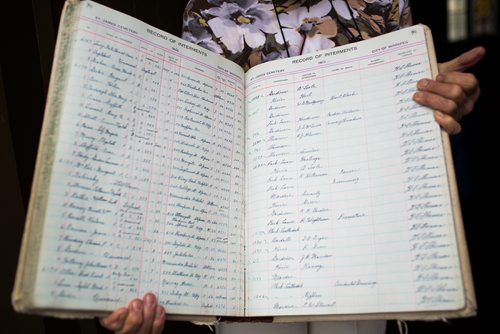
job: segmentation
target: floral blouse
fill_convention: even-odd
[[[182,38],[222,55],[242,66],[245,70],[257,64],[279,58],[298,55],[342,45],[380,35],[412,24],[409,0],[225,0],[190,0],[185,9],[183,23]]]

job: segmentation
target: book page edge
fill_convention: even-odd
[[[79,11],[79,0],[66,0],[60,20],[56,46],[54,53],[54,58],[51,74],[51,79],[48,90],[44,115],[34,172],[32,186],[21,245],[13,290],[11,298],[14,311],[28,313],[37,313],[34,295],[39,253],[41,245],[41,237],[45,223],[44,219],[46,210],[48,189],[54,156],[54,147],[57,141],[57,136],[59,125],[60,110],[62,105],[62,99],[65,86],[67,60],[71,49],[70,43],[72,28]]]
[[[458,189],[453,161],[452,150],[449,135],[441,128],[441,135],[444,152],[452,208],[456,238],[459,259],[462,277],[464,293],[464,304],[462,309],[456,311],[458,316],[463,317],[472,316],[476,314],[477,310],[477,306],[471,268],[467,245]],[[439,74],[438,69],[436,55],[431,31],[429,27],[422,24],[426,37],[427,44],[433,78]]]

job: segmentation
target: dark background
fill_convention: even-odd
[[[107,333],[93,320],[73,321],[16,314],[12,309],[10,300],[26,209],[28,202],[55,42],[63,0],[14,0],[2,6],[0,13],[1,30],[0,97],[0,221],[3,227],[0,242],[3,266],[0,283],[0,333],[80,333],[84,334]],[[496,215],[496,187],[494,158],[496,154],[499,106],[494,97],[500,57],[495,47],[498,43],[498,36],[483,36],[452,43],[447,42],[446,1],[422,1],[412,0],[414,23],[424,23],[432,28],[439,62],[449,60],[474,46],[481,45],[487,47],[487,56],[472,71],[478,78],[483,92],[474,112],[462,121],[463,132],[452,138],[452,143],[463,215],[479,309],[478,315],[473,318],[451,320],[447,322],[408,322],[409,333],[479,333],[491,316],[492,290],[496,294],[493,283],[486,280],[493,276],[487,265],[480,267],[481,253],[494,264],[492,244],[487,242],[485,231],[490,231],[497,220]],[[126,13],[168,32],[180,36],[183,9],[187,0],[100,0],[98,2]],[[167,323],[168,333],[174,333],[185,330],[211,332],[206,329],[183,323]],[[391,320],[388,325],[388,333],[397,333],[397,323]],[[496,8],[498,19],[498,4]]]

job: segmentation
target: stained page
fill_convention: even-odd
[[[366,41],[313,54],[263,64],[247,72],[246,89],[247,116],[246,149],[247,200],[246,204],[247,276],[247,315],[276,315],[339,314],[460,309],[465,305],[445,160],[440,129],[434,120],[432,111],[412,101],[418,79],[432,77],[423,27],[417,26]]]
[[[170,314],[239,315],[243,309],[243,218],[244,118],[243,72],[238,66],[141,22],[92,2],[83,2],[72,34],[71,63],[68,70],[57,133],[53,167],[48,176],[47,205],[44,225],[34,297],[35,305],[40,308],[90,310],[112,310],[149,291],[154,292]]]

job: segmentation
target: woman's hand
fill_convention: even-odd
[[[102,326],[107,329],[113,331],[118,334],[160,334],[163,328],[165,319],[165,311],[164,307],[158,304],[155,295],[151,293],[147,293],[142,300],[137,298],[133,300],[129,303],[128,308],[125,307],[117,309],[107,316],[99,319]]]
[[[418,92],[415,93],[413,98],[417,102],[434,110],[434,115],[437,122],[444,130],[450,134],[457,134],[462,130],[459,122],[461,118],[471,112],[480,94],[480,90],[478,81],[474,75],[469,73],[463,72],[480,61],[486,53],[484,47],[476,47],[447,62],[439,64],[439,74],[435,80],[425,79],[419,80],[417,84]]]

